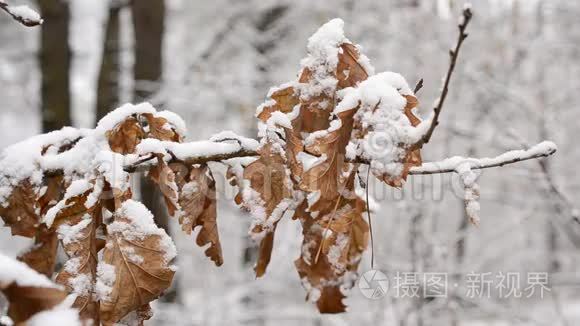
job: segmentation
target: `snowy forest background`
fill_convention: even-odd
[[[224,179],[216,178],[220,191],[219,224],[225,263],[218,268],[206,258],[191,237],[172,231],[179,253],[174,291],[154,304],[155,317],[145,324],[196,325],[352,325],[576,325],[580,320],[580,228],[575,199],[580,193],[576,163],[580,157],[573,135],[577,132],[580,78],[580,2],[559,0],[475,0],[472,5],[475,16],[458,65],[440,128],[423,152],[424,161],[433,161],[454,155],[491,156],[548,139],[559,145],[558,154],[548,160],[534,160],[481,173],[481,226],[468,225],[461,198],[455,194],[452,175],[413,176],[401,191],[376,182],[370,193],[379,205],[373,216],[375,268],[384,271],[445,272],[459,280],[468,272],[550,272],[551,290],[544,298],[466,298],[464,285],[449,289],[449,296],[433,300],[399,298],[390,293],[380,301],[367,300],[355,287],[347,301],[349,313],[323,316],[304,297],[293,262],[299,252],[301,237],[299,224],[281,220],[268,273],[258,281],[254,279],[255,246],[246,235],[251,218],[232,204],[234,192]],[[188,125],[188,140],[205,139],[222,130],[231,130],[248,137],[256,137],[255,107],[262,102],[269,88],[295,76],[309,36],[322,24],[335,17],[344,19],[347,38],[361,45],[378,71],[394,71],[404,75],[411,84],[423,77],[425,86],[418,95],[421,114],[429,113],[448,63],[448,50],[455,40],[457,20],[464,1],[440,0],[241,1],[141,0],[133,8],[123,1],[83,0],[67,1],[45,0],[28,2],[46,18],[45,26],[31,29],[14,23],[8,16],[0,18],[0,83],[0,149],[66,121],[77,127],[93,128],[99,116],[121,103],[148,100],[157,108],[170,109],[183,117]],[[14,257],[30,244],[30,239],[11,237],[7,228],[0,229],[0,252]],[[60,76],[47,88],[40,85],[46,76]],[[366,254],[359,271],[370,270],[370,253]],[[132,9],[144,18],[144,24],[133,24]],[[176,221],[169,220],[169,230],[179,230]],[[59,107],[64,111],[51,116],[49,108]],[[57,58],[39,53],[62,53]],[[162,66],[154,63],[162,52]],[[165,25],[162,35],[155,22]],[[51,27],[51,37],[42,34]]]

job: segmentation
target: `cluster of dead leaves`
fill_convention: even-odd
[[[8,281],[0,279],[0,291],[5,297],[9,303],[8,314],[12,321],[17,325],[25,325],[28,320],[36,314],[43,311],[52,309],[58,305],[66,298],[67,294],[65,291],[55,286],[48,286],[50,282],[47,278],[44,285],[38,284],[27,284],[27,282],[20,282],[13,280]],[[15,265],[10,266],[4,266],[4,268],[16,268],[16,270],[12,270],[13,273],[30,274],[36,273],[30,270],[24,270],[25,266]],[[35,275],[36,278],[42,278],[42,275]],[[2,259],[8,259],[7,257]]]
[[[293,218],[301,222],[303,230],[302,254],[295,262],[298,273],[308,293],[308,299],[315,301],[321,313],[335,313],[345,311],[342,289],[352,287],[363,252],[367,247],[369,236],[369,227],[363,216],[366,211],[366,202],[355,194],[355,178],[359,165],[346,159],[346,148],[352,137],[362,139],[367,132],[355,118],[358,107],[343,111],[337,114],[332,113],[339,100],[338,91],[348,87],[355,87],[369,75],[361,63],[359,49],[346,40],[338,46],[338,63],[335,69],[322,76],[319,68],[315,74],[310,67],[303,67],[297,82],[288,84],[271,92],[269,100],[256,117],[263,123],[270,125],[270,119],[279,112],[291,117],[291,127],[278,125],[284,132],[266,133],[262,139],[259,159],[247,166],[243,173],[243,180],[234,180],[233,184],[241,186],[243,207],[266,215],[254,221],[250,234],[260,240],[258,260],[255,269],[257,278],[264,274],[271,257],[276,226],[284,210],[293,211]],[[400,186],[412,165],[420,164],[420,152],[409,148],[405,160],[405,172],[396,181],[386,175],[383,180],[393,186]],[[317,78],[321,80],[331,78],[336,79],[336,86],[333,92],[324,91],[316,93]],[[405,113],[414,127],[420,121],[410,112],[417,104],[416,97],[408,96]],[[315,164],[304,165],[300,156],[306,155],[317,160]],[[256,204],[262,209],[255,209]]]
[[[68,259],[56,276],[56,282],[63,285],[66,291],[74,300],[72,307],[78,309],[81,320],[92,321],[95,325],[121,323],[128,316],[141,322],[151,316],[149,304],[170,287],[174,272],[171,261],[167,259],[167,234],[155,226],[153,220],[147,221],[154,232],[139,234],[137,229],[133,231],[121,230],[110,225],[132,225],[135,218],[134,211],[122,208],[129,204],[147,215],[147,211],[141,203],[133,201],[131,188],[110,184],[106,177],[98,175],[90,180],[73,180],[72,176],[47,174],[44,178],[42,187],[34,187],[26,180],[17,185],[9,196],[5,207],[0,205],[0,215],[13,234],[33,238],[36,245],[18,258],[35,270],[49,277],[55,273],[57,248],[61,245]],[[210,244],[205,253],[218,265],[224,263],[217,229],[216,214],[215,183],[207,166],[189,166],[185,163],[176,162],[169,165],[164,161],[162,153],[150,153],[158,164],[152,165],[147,174],[157,184],[165,199],[169,213],[178,218],[185,232],[189,234],[197,226],[201,227],[196,241],[201,247]],[[139,115],[130,115],[106,133],[110,151],[124,155],[136,153],[137,146],[144,138],[153,138],[161,141],[180,142],[182,137],[165,118],[147,113]],[[38,310],[35,305],[20,304],[19,300],[11,300],[10,316],[17,322]],[[88,185],[83,192],[67,196],[67,188],[76,183],[76,189],[80,181]],[[10,295],[22,290],[9,287],[2,290]],[[42,223],[49,211],[52,216],[49,226]],[[75,144],[58,149],[59,153],[71,149]],[[28,290],[24,289],[21,295],[26,295]],[[47,300],[52,297],[47,293]]]
[[[369,227],[364,217],[368,204],[357,195],[355,187],[359,164],[346,158],[347,146],[352,139],[363,139],[367,131],[355,117],[359,106],[335,113],[340,90],[358,85],[368,77],[358,48],[346,40],[336,45],[338,56],[335,68],[327,59],[312,61],[321,63],[323,69],[305,66],[300,73],[298,80],[272,92],[269,100],[257,117],[266,128],[258,151],[259,157],[244,168],[243,172],[228,171],[232,184],[241,187],[236,202],[256,214],[249,234],[260,241],[258,259],[255,269],[257,278],[264,275],[271,259],[277,225],[284,215],[290,215],[302,224],[303,236],[301,255],[294,263],[311,301],[325,314],[345,311],[343,290],[353,285],[362,255],[368,244]],[[78,309],[83,320],[109,325],[120,322],[130,314],[142,321],[150,317],[149,302],[160,296],[171,284],[174,272],[167,256],[165,233],[153,226],[154,231],[136,236],[130,226],[135,222],[135,211],[148,213],[142,204],[133,201],[128,179],[123,186],[110,183],[106,176],[98,174],[83,182],[89,184],[83,192],[67,194],[78,176],[44,175],[42,191],[25,180],[16,185],[8,198],[8,206],[0,206],[0,215],[13,234],[34,238],[36,246],[19,258],[35,270],[48,276],[54,273],[57,249],[60,243],[69,259],[55,278],[74,299],[73,307]],[[224,262],[217,226],[215,180],[207,164],[190,164],[180,161],[167,149],[142,156],[142,160],[155,160],[146,175],[156,183],[164,198],[169,214],[177,219],[187,235],[199,226],[196,244],[206,248],[205,253],[218,267]],[[137,154],[139,144],[145,139],[177,143],[182,141],[182,137],[166,118],[149,113],[130,115],[105,133],[110,151],[122,155]],[[407,148],[404,160],[405,171],[399,177],[381,176],[383,181],[393,186],[400,186],[411,166],[421,164],[419,149]],[[414,127],[420,122],[410,111],[417,105],[416,97],[408,96],[404,113]],[[334,88],[320,90],[321,80],[336,80]],[[59,153],[74,148],[75,143],[58,148]],[[50,213],[52,218],[48,226],[40,223]],[[305,164],[305,157],[314,160],[315,164]]]

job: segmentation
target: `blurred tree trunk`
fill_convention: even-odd
[[[39,0],[38,3],[44,22],[41,29],[41,41],[39,57],[40,61],[41,76],[42,130],[46,132],[62,128],[64,126],[71,125],[70,104],[71,103],[69,86],[70,82],[69,76],[71,57],[68,41],[69,35],[69,26],[70,14],[68,1],[56,0]]]
[[[134,33],[134,56],[135,60],[133,69],[134,81],[133,99],[135,103],[146,101],[159,90],[162,78],[163,64],[163,42],[165,11],[164,0],[132,0],[131,5]],[[144,176],[140,179],[141,201],[153,214],[156,224],[170,234],[168,214],[161,193],[153,182]],[[174,301],[178,299],[177,287],[175,285],[162,297],[164,301]]]
[[[147,1],[132,1],[131,5],[133,21],[135,42],[134,49],[135,60],[134,67],[134,90],[133,94],[134,102],[137,103],[145,101],[153,95],[159,88],[159,84],[162,78],[162,55],[164,24],[165,8],[163,0],[149,0]],[[143,177],[141,180],[141,195],[142,201],[154,215],[155,221],[159,227],[164,228],[169,234],[168,217],[160,193],[152,182]]]
[[[162,56],[165,8],[163,0],[149,0],[145,1],[131,1],[135,39],[135,54],[134,77],[135,82],[134,91],[134,98],[136,102],[145,101],[159,89],[159,84],[162,77]]]
[[[96,106],[96,120],[97,122],[111,110],[117,107],[119,103],[119,89],[120,67],[120,17],[121,4],[115,2],[110,3],[108,19],[106,26],[106,31],[103,40],[103,49],[100,70],[98,80],[98,84]]]

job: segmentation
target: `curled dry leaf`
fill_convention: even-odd
[[[205,250],[205,254],[218,266],[223,265],[223,258],[217,223],[217,214],[215,182],[209,173],[211,173],[207,165],[193,166],[189,168],[182,164],[172,165],[172,169],[177,172],[179,183],[179,203],[182,209],[179,219],[181,225],[184,232],[190,234],[195,227],[202,226],[197,236],[196,241],[197,245],[201,247],[209,244],[209,247]]]
[[[61,303],[67,296],[66,292],[60,289],[54,288],[37,287],[29,286],[20,286],[13,282],[12,284],[0,289],[9,302],[8,315],[14,323],[18,324],[24,322],[37,313],[46,310],[50,309]]]
[[[12,192],[8,198],[8,204],[5,208],[0,204],[0,214],[6,226],[11,228],[12,235],[18,235],[31,238],[36,234],[36,228],[39,223],[39,219],[38,210],[36,202],[36,190],[26,179],[13,189]]]
[[[313,219],[304,212],[297,215],[302,223],[304,236],[300,258],[295,261],[296,268],[308,293],[309,299],[316,302],[320,313],[337,313],[345,311],[345,305],[341,302],[345,296],[341,290],[352,287],[362,255],[368,244],[369,232],[368,225],[362,216],[365,211],[365,202],[352,193],[352,198],[343,196],[338,197],[333,208],[319,213],[320,217]],[[352,174],[347,183],[345,188],[354,188],[354,174]]]
[[[368,74],[364,68],[359,62],[360,56],[360,51],[352,44],[348,43],[344,43],[340,45],[341,50],[338,55],[339,60],[338,62],[336,76],[338,80],[338,89],[342,89],[348,87],[354,87],[358,83],[368,78]]]
[[[8,270],[0,274],[0,294],[4,295],[8,302],[8,315],[16,325],[23,325],[23,323],[35,314],[44,310],[51,309],[61,303],[66,297],[66,292],[54,284],[46,277],[37,273],[24,264],[13,260],[0,254],[0,265]]]
[[[120,123],[112,130],[107,131],[106,135],[108,139],[109,145],[112,151],[117,153],[124,154],[134,153],[136,148],[136,147],[144,136],[144,133],[138,120],[134,116],[130,116]]]
[[[356,112],[356,108],[337,114],[340,121],[340,127],[325,134],[324,136],[315,138],[312,142],[305,147],[306,151],[313,155],[325,158],[322,162],[318,163],[303,173],[300,185],[301,189],[310,192],[320,191],[320,197],[319,201],[333,201],[338,197],[340,189],[344,189],[344,182],[349,175],[352,169],[351,164],[345,162],[346,148],[352,132],[353,124],[353,117]],[[312,208],[311,211],[319,211],[322,202]]]
[[[100,312],[101,322],[105,325],[113,325],[130,313],[158,298],[171,284],[175,270],[170,264],[175,254],[173,244],[165,232],[154,224],[152,216],[142,204],[128,199],[114,215],[114,222],[107,227],[108,234],[102,259],[99,263],[97,290],[100,300]]]
[[[181,138],[179,134],[174,130],[165,118],[161,117],[156,117],[152,114],[148,113],[143,114],[149,125],[149,135],[153,138],[163,141],[167,141],[180,142]]]
[[[250,232],[252,237],[260,240],[260,247],[257,265],[255,266],[256,276],[259,277],[264,274],[271,257],[275,229],[279,221],[290,205],[290,199],[292,195],[292,188],[284,159],[280,153],[274,151],[271,144],[267,143],[259,149],[260,158],[246,167],[243,174],[243,178],[249,182],[248,188],[244,190],[244,203],[252,213],[254,218]]]
[[[69,218],[59,226],[58,231],[59,235],[62,239],[64,250],[69,259],[66,262],[63,268],[56,277],[56,282],[65,286],[68,292],[74,296],[75,300],[72,307],[79,310],[79,314],[82,319],[92,320],[96,326],[99,324],[99,305],[93,295],[95,287],[97,266],[98,260],[97,255],[100,245],[97,244],[96,232],[100,218],[94,215],[100,214],[100,208],[92,210],[92,215],[87,216],[78,214]]]
[[[175,180],[176,180],[174,172],[163,159],[162,155],[157,155],[158,164],[152,167],[149,171],[148,177],[158,185],[160,191],[163,195],[170,216],[174,216],[180,209],[178,201],[179,194],[178,193],[178,187]]]
[[[399,188],[402,187],[406,179],[411,168],[417,166],[421,166],[422,161],[420,149],[406,148],[406,154],[403,160],[403,170],[399,177],[394,177],[387,174],[380,176],[376,176],[381,180],[390,186]],[[403,95],[407,102],[404,108],[404,112],[413,127],[417,127],[421,122],[419,118],[415,116],[412,110],[417,107],[419,103],[417,97],[410,95]]]
[[[51,277],[54,272],[58,245],[58,238],[56,232],[53,230],[49,230],[45,225],[41,225],[36,229],[35,241],[34,245],[27,251],[18,257],[18,260],[24,262],[31,268],[41,274]]]
[[[63,245],[64,251],[69,258],[56,278],[57,283],[64,285],[67,291],[75,300],[72,307],[78,309],[81,319],[93,320],[97,324],[99,320],[99,311],[98,304],[93,296],[96,275],[98,243],[96,236],[96,231],[102,220],[100,216],[101,211],[100,204],[89,203],[88,198],[92,191],[92,184],[87,184],[85,190],[78,194],[62,200],[58,205],[53,208],[54,219],[50,222],[50,231],[56,232]]]
[[[301,258],[295,263],[307,289],[313,289],[311,299],[317,302],[320,312],[344,312],[340,287],[348,287],[348,271],[355,272],[361,252],[367,247],[364,239],[366,222],[362,219],[361,201],[343,197],[354,192],[354,179],[356,165],[345,162],[347,144],[351,138],[357,106],[334,115],[335,106],[339,96],[336,91],[349,87],[355,87],[369,76],[362,62],[363,58],[358,49],[342,35],[342,21],[334,20],[322,27],[308,42],[309,56],[302,61],[303,67],[297,82],[289,83],[272,92],[257,117],[265,124],[275,111],[286,113],[291,122],[291,128],[285,126],[284,149],[282,153],[273,153],[270,142],[265,142],[260,153],[260,158],[245,169],[243,178],[249,181],[249,187],[244,188],[244,203],[256,218],[249,233],[261,239],[258,263],[256,267],[257,276],[263,275],[270,260],[276,226],[285,209],[289,207],[295,210],[293,218],[302,221],[304,240]],[[334,235],[325,240],[322,233],[327,226]],[[334,214],[339,212],[333,227]],[[337,253],[338,242],[343,245]],[[321,249],[321,257],[315,261],[314,257],[319,255]]]
[[[58,245],[58,238],[55,230],[49,230],[46,226],[41,224],[36,230],[34,245],[25,253],[18,257],[18,260],[24,262],[30,267],[36,271],[49,277],[53,274],[56,261],[56,257]],[[62,199],[64,193],[63,176],[56,176],[48,178],[44,178],[46,189],[41,197],[37,201],[40,212],[40,216],[44,216],[49,209]]]
[[[293,86],[289,86],[284,88],[280,88],[274,91],[270,95],[270,99],[274,101],[274,103],[270,105],[266,106],[258,113],[257,118],[264,122],[265,122],[271,117],[271,113],[278,111],[285,113],[292,112],[294,106],[298,104],[299,100],[294,87]]]

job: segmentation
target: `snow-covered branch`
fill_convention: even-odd
[[[528,160],[547,157],[553,154],[557,151],[557,146],[552,142],[548,141],[544,141],[526,150],[512,150],[492,158],[476,158],[456,156],[436,162],[425,162],[422,166],[411,168],[409,175],[423,175],[456,172],[458,167],[461,165],[469,164],[471,169],[482,169],[498,167]],[[236,136],[237,142],[223,142],[230,139],[226,139],[218,140],[214,138],[208,141],[200,141],[178,144],[173,144],[171,149],[167,149],[174,155],[173,162],[185,162],[188,164],[200,164],[210,162],[218,162],[230,159],[244,157],[258,156],[256,150],[257,142],[252,139]],[[125,171],[130,172],[140,171],[156,164],[154,160],[148,160],[143,163],[138,160],[125,165]],[[358,158],[352,162],[363,164],[369,164],[369,161]]]
[[[0,0],[0,9],[4,10],[7,13],[11,16],[17,21],[26,26],[31,27],[41,25],[43,22],[43,20],[39,14],[35,11],[29,7],[25,5],[15,6],[8,5],[4,0]]]
[[[456,64],[463,41],[467,38],[468,34],[465,31],[472,17],[472,13],[470,7],[466,6],[463,11],[461,19],[458,26],[459,30],[459,35],[454,49],[450,50],[450,62],[444,81],[443,87],[441,91],[441,94],[435,105],[433,114],[430,119],[423,123],[429,123],[429,127],[418,142],[413,146],[416,148],[421,148],[424,144],[428,143],[435,129],[439,123],[439,117],[449,90],[449,86],[452,75],[455,69]]]
[[[544,141],[526,150],[512,150],[492,158],[473,158],[457,156],[453,157],[437,162],[433,162],[425,163],[421,166],[412,168],[409,174],[418,175],[456,172],[459,165],[469,164],[471,169],[482,169],[498,167],[532,159],[550,156],[557,151],[557,146],[552,142],[548,141]]]

